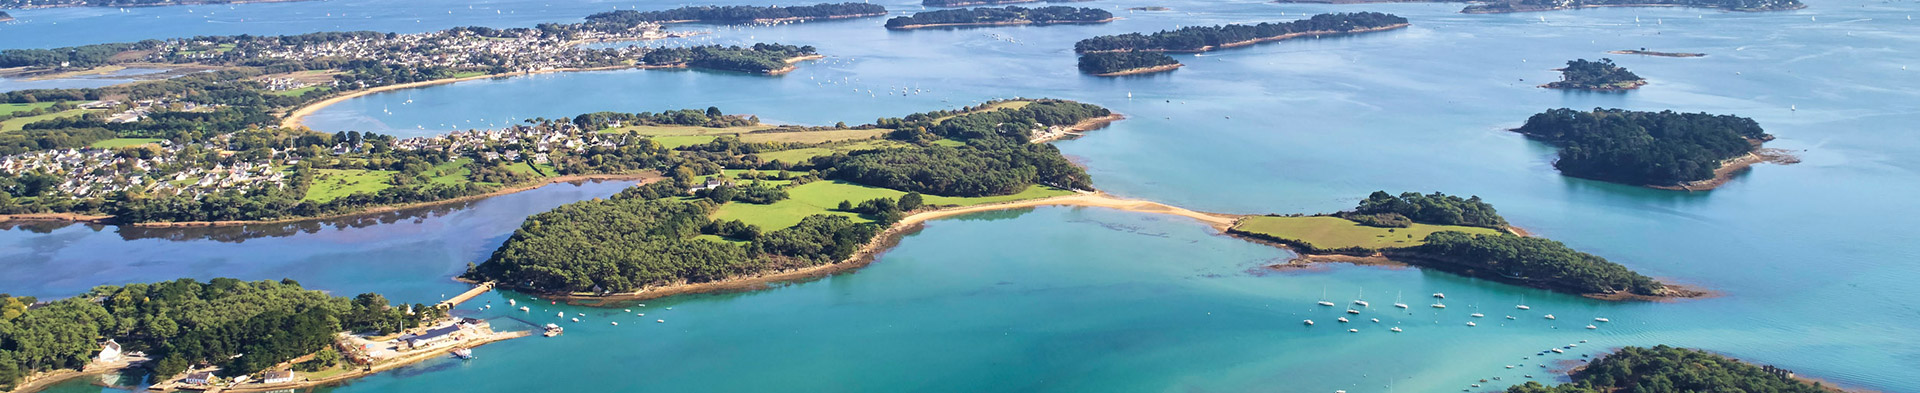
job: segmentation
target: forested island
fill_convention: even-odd
[[[137,7],[210,4],[237,4],[283,2],[304,1],[308,0],[0,0],[0,8],[11,9],[24,9],[70,7]]]
[[[1611,59],[1602,58],[1598,61],[1590,61],[1583,59],[1568,61],[1566,67],[1556,70],[1562,72],[1562,79],[1540,86],[1544,88],[1593,90],[1600,91],[1611,91],[1635,89],[1646,84],[1646,80],[1628,70],[1613,63]]]
[[[1117,76],[1142,74],[1171,71],[1183,66],[1179,61],[1162,52],[1095,52],[1081,55],[1078,60],[1078,68],[1081,72],[1098,76]]]
[[[1409,26],[1406,19],[1395,15],[1374,12],[1318,14],[1307,19],[1285,22],[1248,25],[1192,26],[1174,30],[1156,32],[1149,35],[1134,33],[1093,37],[1075,43],[1075,53],[1082,54],[1104,52],[1167,52],[1196,53],[1210,50],[1299,37],[1357,33],[1395,29]]]
[[[1014,25],[1033,24],[1037,25],[1071,23],[1102,23],[1111,21],[1115,18],[1109,11],[1093,8],[1079,8],[1063,6],[1053,6],[1033,8],[1010,6],[1003,8],[980,8],[941,10],[922,12],[911,15],[891,18],[886,23],[885,28],[899,30],[939,27]]]
[[[1780,152],[1760,149],[1761,143],[1774,139],[1751,119],[1730,115],[1714,115],[1705,113],[1649,112],[1597,108],[1589,112],[1561,108],[1533,115],[1516,131],[1561,148],[1554,166],[1567,176],[1658,188],[1694,190],[1710,189],[1724,183],[1738,170],[1762,161],[1790,163],[1794,160]]]
[[[885,129],[886,145],[813,155],[796,162],[762,161],[777,154],[780,146],[726,139],[683,147],[683,160],[668,163],[671,180],[634,187],[610,198],[570,204],[529,218],[491,257],[462,277],[473,280],[490,280],[508,288],[556,296],[614,296],[667,287],[716,282],[831,265],[848,261],[910,213],[929,209],[1072,194],[1068,190],[1091,190],[1090,178],[1051,145],[1030,142],[1036,132],[1109,117],[1111,113],[1097,106],[1058,100],[1022,100],[989,103],[959,111],[939,111],[888,119],[851,129]],[[836,195],[863,195],[852,199],[827,199]]]
[[[348,356],[335,349],[336,335],[345,332],[387,336],[445,319],[446,310],[428,305],[394,306],[378,293],[339,298],[304,288],[292,280],[247,282],[229,278],[216,278],[203,283],[189,279],[155,283],[97,287],[83,295],[41,303],[35,298],[0,295],[0,391],[18,388],[23,379],[37,374],[58,379],[55,370],[77,370],[96,362],[125,367],[129,362],[152,371],[156,384],[190,370],[213,370],[220,378],[253,375],[283,367],[284,362],[312,354],[313,358],[291,366],[306,371],[343,367]]]
[[[798,46],[762,43],[747,47],[713,45],[675,48],[659,48],[649,52],[641,58],[648,64],[658,66],[680,66],[716,70],[775,75],[795,70],[794,62],[819,57],[813,46]]]
[[[1790,10],[1806,8],[1799,0],[1508,0],[1469,5],[1460,12],[1477,14],[1545,11],[1584,8],[1614,7],[1673,6],[1717,9],[1748,12]]]
[[[1558,242],[1542,238],[1514,235],[1493,207],[1477,197],[1465,198],[1438,193],[1431,194],[1374,192],[1352,210],[1319,216],[1254,216],[1241,219],[1227,231],[1233,235],[1282,244],[1301,253],[1305,262],[1325,261],[1366,263],[1397,262],[1475,277],[1607,299],[1632,299],[1698,296],[1695,292],[1671,288],[1601,257],[1573,250]],[[1279,267],[1299,267],[1299,262]]]
[[[585,18],[590,23],[637,24],[644,23],[683,23],[694,22],[727,24],[748,23],[761,23],[878,16],[887,14],[885,7],[877,4],[848,2],[839,4],[827,3],[804,6],[693,6],[654,11],[620,10],[593,14]]]
[[[1775,368],[1757,366],[1719,355],[1697,350],[1660,345],[1650,348],[1628,346],[1602,357],[1570,373],[1571,382],[1553,386],[1546,386],[1534,381],[1509,387],[1506,393],[1597,393],[1620,392],[1705,392],[1714,391],[1737,392],[1826,393],[1835,391],[1817,382],[1811,383],[1795,379],[1791,372]]]
[[[1687,58],[1698,57],[1705,57],[1706,53],[1674,52],[1651,51],[1645,48],[1630,50],[1618,50],[1610,51],[1607,53],[1665,57]]]
[[[923,0],[921,4],[928,7],[960,7],[984,5],[995,5],[1025,3],[1040,2],[1043,0]],[[1044,0],[1050,2],[1066,2],[1074,0]]]

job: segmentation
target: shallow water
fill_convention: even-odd
[[[369,95],[321,110],[306,123],[325,131],[353,129],[411,135],[602,110],[645,111],[712,106],[788,124],[854,123],[1012,96],[1072,98],[1109,107],[1131,118],[1059,146],[1089,168],[1104,191],[1201,210],[1232,213],[1322,212],[1345,208],[1372,190],[1440,191],[1485,197],[1516,225],[1658,277],[1722,291],[1723,297],[1674,303],[1607,303],[1410,269],[1343,267],[1281,274],[1258,268],[1288,258],[1287,252],[1220,236],[1184,219],[1092,209],[1051,208],[937,221],[858,273],[751,293],[650,300],[646,318],[604,309],[565,309],[591,315],[561,338],[516,340],[482,347],[476,360],[434,362],[350,383],[339,391],[535,390],[1032,391],[1386,391],[1438,391],[1501,375],[1483,391],[1544,373],[1535,352],[1587,339],[1564,360],[1622,345],[1674,344],[1708,349],[1852,386],[1884,391],[1920,391],[1907,365],[1920,356],[1920,309],[1914,309],[1920,244],[1897,216],[1920,209],[1920,132],[1920,81],[1919,26],[1903,17],[1919,8],[1913,2],[1823,2],[1801,12],[1735,13],[1686,9],[1606,9],[1503,15],[1460,15],[1457,4],[1310,6],[1249,2],[1101,1],[1087,7],[1171,6],[1175,12],[1127,14],[1113,24],[889,32],[870,19],[718,31],[687,42],[777,42],[815,45],[831,57],[780,78],[695,71],[625,71],[535,75]],[[5,291],[46,296],[73,294],[91,285],[194,276],[292,277],[312,287],[349,293],[379,290],[400,301],[430,302],[461,287],[444,279],[485,256],[522,217],[562,202],[613,193],[609,187],[529,202],[499,197],[421,224],[400,223],[238,242],[133,240],[76,226],[48,232],[0,231],[0,255],[15,250],[1,276],[50,270],[61,278],[0,281]],[[1550,168],[1553,149],[1504,131],[1544,108],[1595,106],[1730,113],[1753,117],[1806,162],[1789,166],[1762,165],[1712,193],[1669,192],[1565,178]],[[1289,41],[1179,58],[1189,66],[1173,73],[1112,79],[1080,76],[1072,69],[1071,42],[1087,36],[1205,24],[1291,19],[1328,10],[1392,12],[1413,19],[1413,28],[1353,37]],[[1606,56],[1653,81],[1638,92],[1601,94],[1538,90],[1561,61]],[[1352,335],[1312,303],[1323,295],[1343,304],[1365,289],[1365,298],[1382,307],[1402,293],[1413,315],[1371,310],[1364,315],[1406,327],[1399,335],[1369,323]],[[365,9],[361,2],[330,2],[239,6],[288,8],[303,14]],[[1642,48],[1709,53],[1693,59],[1606,55],[1605,50]],[[290,16],[287,25],[246,31],[294,32],[329,27]],[[45,46],[72,37],[16,41],[0,26],[0,47]],[[236,31],[184,25],[147,34],[185,35]],[[123,265],[114,256],[159,254],[172,262]],[[1476,304],[1493,318],[1472,329],[1463,325]],[[1448,293],[1447,312],[1424,308],[1432,292]],[[446,23],[515,26],[483,15]],[[381,17],[368,28],[402,29],[399,17]],[[1614,320],[1595,332],[1577,328],[1600,315]],[[902,86],[927,90],[920,95],[886,95]],[[540,3],[496,2],[495,7],[538,7]],[[144,237],[208,238],[193,234],[149,234]],[[1534,312],[1512,310],[1523,295]]]

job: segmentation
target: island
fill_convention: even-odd
[[[603,23],[627,25],[646,23],[688,23],[692,22],[726,24],[768,23],[881,16],[887,13],[885,7],[877,4],[848,2],[839,4],[825,3],[803,6],[693,6],[654,11],[619,10],[594,14],[585,18],[590,23]]]
[[[1406,19],[1395,15],[1373,12],[1318,14],[1307,19],[1276,23],[1265,22],[1254,25],[1233,24],[1213,26],[1193,26],[1145,35],[1137,33],[1101,36],[1081,40],[1075,44],[1075,52],[1079,54],[1106,52],[1157,52],[1198,53],[1207,51],[1303,37],[1350,34],[1390,30],[1410,26]]]
[[[155,390],[224,388],[243,390],[287,389],[321,385],[446,355],[448,351],[523,336],[526,332],[495,332],[487,321],[449,317],[447,308],[458,302],[396,306],[379,294],[368,293],[349,298],[306,289],[293,280],[247,282],[229,278],[215,278],[203,283],[189,279],[153,283],[97,287],[79,296],[42,303],[35,299],[0,294],[0,374],[0,390],[33,391],[67,379],[134,368],[150,370]]]
[[[1719,9],[1730,11],[1753,12],[1803,9],[1807,6],[1798,0],[1508,0],[1469,5],[1461,13],[1478,14],[1546,11],[1585,8],[1614,7],[1686,7]]]
[[[1301,254],[1298,259],[1273,267],[1281,269],[1305,268],[1316,262],[1337,262],[1367,264],[1405,264],[1479,278],[1610,300],[1646,300],[1677,297],[1697,297],[1704,293],[1666,285],[1598,256],[1579,252],[1552,240],[1518,235],[1491,205],[1476,197],[1464,198],[1437,193],[1428,194],[1410,193],[1394,195],[1381,191],[1372,193],[1353,210],[1323,215],[1282,215],[1250,216],[1237,220],[1227,233],[1235,236],[1282,245]]]
[[[1097,52],[1081,55],[1078,60],[1078,68],[1081,72],[1098,76],[1116,76],[1146,74],[1171,71],[1184,66],[1174,58],[1161,52]]]
[[[1090,177],[1049,144],[1035,142],[1056,131],[1090,129],[1118,118],[1104,108],[1070,101],[1041,99],[991,102],[961,110],[920,113],[852,128],[879,131],[855,145],[812,147],[779,142],[747,142],[732,136],[680,147],[683,159],[667,161],[669,180],[633,187],[608,199],[578,202],[530,217],[497,251],[461,278],[554,298],[646,298],[857,267],[883,243],[874,239],[900,235],[906,224],[926,219],[921,214],[939,210],[1072,195],[1091,189]],[[610,133],[641,132],[616,129]]]
[[[0,22],[5,22],[14,20],[14,18],[9,14],[4,11],[0,11]]]
[[[771,75],[780,75],[796,69],[795,62],[824,58],[811,46],[798,46],[762,43],[747,47],[710,45],[706,46],[671,48],[657,48],[649,52],[641,58],[647,64],[656,66],[677,67],[689,67],[705,69]]]
[[[1642,48],[1634,50],[1618,50],[1610,51],[1607,53],[1665,57],[1689,58],[1698,57],[1705,57],[1706,53],[1672,52],[1651,51],[1646,48]]]
[[[984,5],[995,5],[1025,3],[1040,2],[1044,0],[922,0],[921,5],[928,7],[962,7]]]
[[[1109,11],[1093,8],[1078,8],[1063,6],[1053,6],[1034,8],[1026,8],[1015,6],[1002,8],[984,8],[940,10],[924,12],[889,19],[885,24],[886,28],[896,30],[942,27],[1026,25],[1106,23],[1116,19]]]
[[[1715,115],[1704,113],[1649,112],[1597,108],[1588,112],[1563,108],[1550,110],[1529,117],[1524,125],[1514,131],[1562,148],[1553,165],[1567,176],[1672,190],[1709,190],[1724,184],[1740,171],[1760,162],[1787,164],[1798,162],[1792,155],[1777,149],[1762,149],[1761,144],[1774,138],[1751,119],[1730,115]]]
[[[1646,80],[1620,66],[1614,64],[1611,59],[1602,58],[1598,61],[1589,61],[1582,59],[1568,61],[1566,67],[1556,70],[1562,72],[1562,80],[1539,86],[1544,88],[1589,90],[1596,91],[1619,91],[1636,89],[1647,84]]]
[[[1695,392],[1716,391],[1802,393],[1829,393],[1841,391],[1818,382],[1800,379],[1791,371],[1769,366],[1758,366],[1720,355],[1698,350],[1659,345],[1649,348],[1628,346],[1581,366],[1568,374],[1572,381],[1556,386],[1547,386],[1535,381],[1509,387],[1506,393],[1593,393],[1649,391]]]
[[[308,0],[0,0],[0,8],[9,9],[26,9],[72,7],[141,7],[187,5],[264,3],[306,1]]]
[[[1144,6],[1140,7],[1131,7],[1127,9],[1133,11],[1171,11],[1173,8],[1162,6]]]

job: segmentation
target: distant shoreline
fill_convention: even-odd
[[[765,18],[753,19],[747,19],[744,23],[771,23],[793,21],[798,21],[842,19],[882,16],[887,15],[887,12],[872,13],[810,17]],[[713,20],[693,19],[680,20],[658,21],[654,23],[665,24],[698,23],[710,23],[719,24],[742,23],[736,22]]]
[[[1687,58],[1702,57],[1707,55],[1704,53],[1672,52],[1667,52],[1640,50],[1614,50],[1606,53],[1614,54],[1637,55],[1663,57]]]
[[[1558,82],[1549,83],[1537,86],[1541,88],[1568,90],[1605,91],[1620,91],[1635,90],[1650,83],[1645,79],[1639,79],[1627,83],[1623,86],[1601,86],[1597,87],[1581,86],[1555,86]]]
[[[1038,22],[1030,20],[1003,21],[995,22],[949,23],[924,24],[893,26],[885,26],[890,30],[908,30],[930,28],[961,27],[996,26],[1033,25],[1039,26],[1062,24],[1091,24],[1108,23],[1121,18],[1115,17],[1105,19],[1086,21],[1058,21]]]
[[[1149,67],[1135,68],[1106,73],[1094,74],[1094,76],[1109,77],[1155,73],[1172,71],[1185,66],[1180,63],[1171,64]]]
[[[1110,50],[1090,51],[1082,53],[1129,52],[1127,51],[1144,52],[1183,53],[1201,53],[1219,49],[1233,48],[1267,42],[1287,40],[1293,38],[1354,34],[1392,30],[1409,27],[1411,23],[1401,23],[1391,25],[1342,31],[1332,30],[1321,30],[1291,33],[1271,37],[1267,37],[1200,47],[1195,49],[1182,49],[1178,50],[1164,49],[1133,50],[1129,49],[1123,50]]]
[[[492,74],[455,78],[449,78],[381,86],[351,91],[324,99],[298,108],[289,112],[283,119],[279,127],[286,128],[296,128],[303,127],[303,118],[324,108],[347,100],[377,93],[467,81],[560,72],[579,72],[615,70],[633,68],[669,68],[661,66],[631,65],[579,68],[565,68]]]
[[[33,5],[20,7],[14,9],[39,9],[85,7],[108,8],[144,8],[189,5],[218,5],[239,4],[272,3],[312,1],[315,0],[243,0],[231,1],[209,0],[181,0],[181,1],[159,4],[113,5],[69,4]]]
[[[1471,9],[1464,9],[1459,13],[1470,14],[1493,14],[1552,11],[1576,9],[1628,7],[1672,7],[1717,9],[1736,12],[1762,12],[1795,10],[1808,8],[1804,3],[1797,6],[1773,9],[1745,9],[1718,7],[1705,7],[1677,4],[1662,4],[1636,3],[1634,4],[1589,4],[1566,6],[1544,7],[1510,8],[1495,10]]]

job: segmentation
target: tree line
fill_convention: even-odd
[[[0,308],[0,389],[11,389],[22,377],[35,372],[84,367],[98,351],[103,340],[112,339],[128,351],[145,352],[153,361],[147,365],[160,377],[179,374],[191,366],[219,365],[222,375],[248,375],[330,346],[339,331],[393,333],[445,315],[440,310],[420,304],[411,308],[421,312],[409,314],[403,307],[393,307],[379,294],[362,294],[355,298],[335,297],[304,288],[292,280],[248,282],[229,278],[216,278],[203,283],[191,279],[145,284],[97,287],[82,295],[27,309]]]
[[[1162,52],[1095,52],[1080,55],[1076,66],[1081,72],[1089,74],[1105,74],[1156,67],[1181,64],[1176,59]]]
[[[1713,178],[1723,161],[1747,154],[1755,150],[1760,142],[1774,138],[1750,118],[1702,113],[1650,112],[1597,108],[1589,112],[1560,108],[1533,115],[1516,131],[1561,147],[1554,166],[1568,176],[1639,185],[1672,185]]]
[[[1805,8],[1804,4],[1798,0],[1504,0],[1466,6],[1462,13],[1497,13],[1535,11],[1602,6],[1628,6],[1633,5],[1656,6],[1679,6],[1722,9],[1737,11],[1753,11],[1786,10]]]
[[[1319,14],[1307,19],[1275,23],[1269,22],[1252,25],[1233,24],[1214,26],[1192,26],[1174,30],[1166,30],[1147,35],[1136,33],[1101,36],[1081,40],[1074,45],[1076,53],[1083,54],[1097,52],[1132,51],[1171,51],[1180,52],[1201,51],[1227,44],[1279,37],[1290,34],[1305,33],[1338,33],[1380,28],[1409,23],[1405,18],[1390,14],[1372,12]]]
[[[610,127],[617,123],[623,126],[674,125],[719,128],[759,125],[759,119],[753,116],[725,115],[718,107],[710,107],[705,110],[685,109],[664,111],[659,113],[647,112],[632,113],[610,112],[597,112],[577,115],[570,121],[582,130],[602,130]]]
[[[1477,196],[1462,198],[1437,192],[1425,195],[1413,192],[1406,192],[1397,196],[1381,191],[1375,191],[1359,203],[1353,211],[1341,213],[1343,217],[1367,223],[1361,220],[1381,220],[1389,222],[1401,221],[1440,225],[1472,226],[1505,230],[1508,224],[1497,212],[1492,205],[1483,201]],[[1373,225],[1387,227],[1406,227],[1411,225]]]
[[[801,6],[692,6],[652,11],[620,10],[593,14],[584,18],[590,23],[629,26],[645,23],[684,22],[739,23],[772,20],[836,18],[884,14],[888,11],[879,4],[847,2],[843,3],[825,3]]]
[[[957,25],[980,24],[1027,23],[1037,24],[1098,22],[1112,19],[1113,15],[1108,11],[1095,8],[1079,8],[1064,6],[1052,6],[1032,8],[1011,6],[1003,8],[982,8],[940,10],[920,12],[911,15],[891,18],[884,24],[888,28],[899,28],[918,25],[952,24]]]
[[[1569,60],[1566,67],[1562,69],[1562,80],[1549,83],[1545,87],[1568,89],[1613,89],[1634,87],[1636,83],[1645,80],[1625,68],[1614,64],[1610,58],[1602,58],[1598,61],[1590,61],[1583,59]]]
[[[1090,189],[1091,185],[1085,172],[1068,161],[1050,144],[1023,144],[977,144],[959,147],[936,146],[855,152],[833,166],[827,177],[879,187],[936,195],[964,197],[1017,194],[1035,183],[1070,189]]]
[[[1765,392],[1788,393],[1827,393],[1832,391],[1819,382],[1808,383],[1735,359],[1698,350],[1661,345],[1649,348],[1629,346],[1595,360],[1569,375],[1573,381],[1555,386],[1543,385],[1535,381],[1509,387],[1507,393],[1597,393],[1620,392]]]
[[[776,44],[758,43],[750,47],[713,45],[673,48],[660,48],[647,52],[641,59],[646,63],[652,65],[683,65],[690,67],[727,71],[767,74],[790,67],[789,59],[816,54],[814,47]]]
[[[1656,281],[1602,257],[1574,250],[1557,241],[1541,238],[1503,234],[1489,235],[1442,231],[1429,234],[1422,245],[1408,249],[1414,257],[1436,260],[1441,263],[1435,267],[1452,270],[1466,270],[1469,275],[1476,273],[1491,278],[1502,278],[1580,293],[1610,294],[1623,292],[1641,295],[1658,296],[1665,294],[1664,286]],[[1403,254],[1407,252],[1390,252],[1389,255]]]

